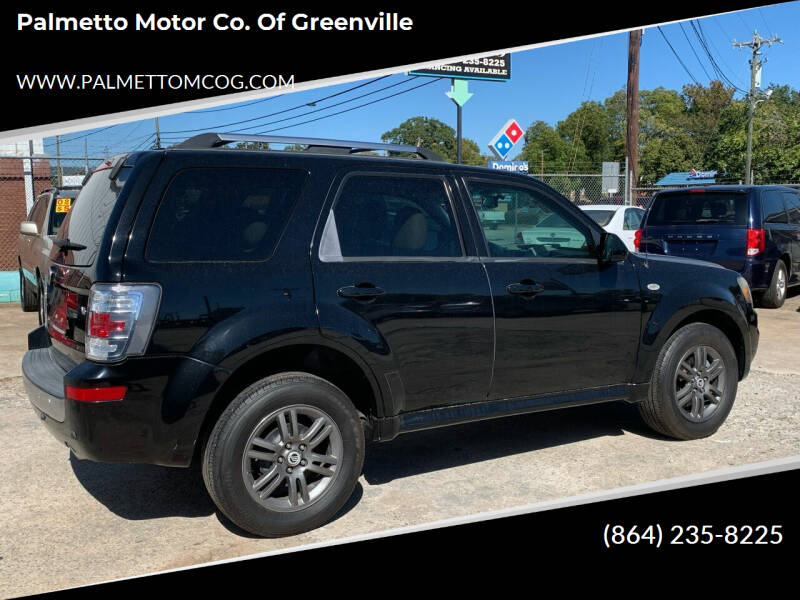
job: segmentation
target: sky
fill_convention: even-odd
[[[261,133],[277,128],[275,135],[319,137],[378,142],[382,134],[409,118],[419,115],[438,119],[456,128],[456,107],[444,93],[450,90],[450,79],[412,78],[398,73],[308,107],[307,103],[347,90],[370,80],[358,81],[304,92],[293,92],[259,102],[250,101],[159,118],[165,146],[197,133],[186,130],[229,132],[252,126],[241,133]],[[515,118],[524,129],[540,119],[554,126],[586,100],[602,101],[626,85],[628,34],[623,33],[527,50],[512,54],[512,79],[508,82],[469,81],[469,89],[474,95],[463,108],[463,136],[477,142],[483,153],[489,154],[487,144],[508,118]],[[783,42],[763,49],[762,89],[771,83],[800,88],[800,1],[696,19],[719,68],[737,87],[748,90],[750,49],[734,49],[731,41],[750,41],[756,29],[763,39],[778,35]],[[705,85],[717,76],[688,21],[644,29],[640,61],[640,90],[660,87],[679,90],[694,79]],[[154,119],[62,135],[62,156],[83,156],[86,139],[90,156],[98,157],[145,148],[151,143],[154,130]],[[409,89],[406,93],[340,114],[303,124],[303,122],[364,104]],[[45,138],[45,153],[55,154],[55,138]],[[299,107],[270,117],[264,115]],[[522,149],[521,141],[512,154]],[[735,98],[744,96],[737,90]]]

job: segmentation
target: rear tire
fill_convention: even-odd
[[[762,295],[760,304],[764,307],[771,308],[779,308],[785,303],[788,281],[787,271],[785,263],[779,259],[776,264],[773,274],[769,289]]]
[[[337,513],[352,494],[363,465],[365,449],[364,431],[357,411],[345,394],[328,381],[306,373],[293,372],[274,375],[258,381],[241,392],[223,412],[210,434],[203,452],[203,477],[210,496],[222,513],[238,526],[256,535],[274,537],[301,533],[323,525]]]
[[[21,268],[19,269],[20,285],[20,299],[21,307],[24,312],[30,312],[37,311],[39,307],[38,298],[36,293],[31,285],[24,276]]]
[[[734,349],[725,334],[715,327],[704,323],[692,323],[678,330],[670,337],[659,354],[651,380],[648,398],[637,406],[644,421],[654,430],[669,437],[685,440],[707,437],[715,433],[727,417],[733,405],[738,385],[738,363]]]

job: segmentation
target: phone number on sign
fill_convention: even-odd
[[[665,536],[664,527],[660,524],[626,526],[622,525],[606,524],[603,534],[603,540],[606,547],[638,545],[648,545],[659,547],[664,543],[671,545],[709,545],[714,543],[732,545],[777,545],[783,542],[782,525],[729,525],[722,528],[709,525],[672,525]]]

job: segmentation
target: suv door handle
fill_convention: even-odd
[[[522,282],[509,284],[506,288],[508,293],[526,296],[534,296],[546,289],[540,284],[535,283],[529,280],[523,280]]]
[[[384,290],[371,284],[358,284],[354,286],[346,286],[338,289],[337,293],[340,297],[357,299],[358,300],[370,300],[384,294]]]

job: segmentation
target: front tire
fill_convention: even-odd
[[[732,408],[738,386],[738,363],[734,349],[725,334],[715,327],[704,323],[692,323],[678,330],[671,336],[662,349],[656,362],[647,399],[638,405],[642,418],[652,429],[666,436],[684,440],[697,439],[710,436],[722,425]]]
[[[779,259],[776,264],[770,286],[761,299],[761,305],[768,308],[779,308],[783,305],[786,297],[788,277],[785,263]]]
[[[323,525],[339,511],[352,494],[363,465],[365,444],[364,433],[358,412],[344,393],[326,380],[306,373],[295,372],[274,375],[258,381],[241,392],[224,411],[210,434],[203,453],[203,477],[210,495],[219,509],[236,525],[256,535],[273,537],[297,534]]]

